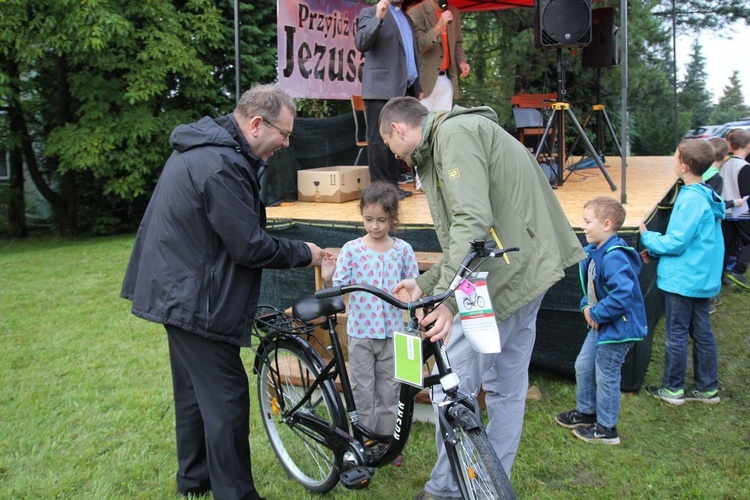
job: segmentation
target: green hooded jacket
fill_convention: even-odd
[[[480,270],[489,272],[487,281],[496,317],[500,322],[543,293],[564,277],[564,269],[582,260],[585,256],[580,243],[539,165],[524,146],[499,126],[495,112],[490,107],[464,108],[455,105],[452,111],[429,112],[422,125],[422,139],[412,155],[428,201],[436,232],[444,255],[442,260],[416,280],[424,294],[440,293],[449,287],[462,260],[474,239],[496,240],[504,247],[519,247],[520,251],[506,254],[508,259],[496,258],[484,263]],[[453,313],[457,313],[456,301],[445,301]]]

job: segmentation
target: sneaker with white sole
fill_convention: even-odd
[[[718,394],[718,390],[708,391],[699,391],[694,386],[685,391],[684,396],[684,401],[693,401],[700,402],[708,404],[717,404],[720,402],[720,398]]]
[[[598,443],[610,445],[616,445],[620,444],[620,439],[618,435],[616,427],[608,429],[598,423],[598,422],[582,428],[574,429],[573,434],[578,438],[586,442],[593,443]]]
[[[656,398],[660,399],[674,405],[681,405],[685,403],[684,394],[684,390],[680,389],[676,391],[672,391],[664,387],[656,386],[647,386],[646,392]]]
[[[596,414],[588,414],[582,413],[576,410],[572,410],[570,411],[558,414],[555,418],[555,422],[560,426],[571,429],[587,426],[596,422]]]

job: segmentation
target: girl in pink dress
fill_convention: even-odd
[[[390,435],[394,430],[400,383],[394,379],[394,360],[392,336],[394,331],[405,331],[404,312],[362,291],[349,294],[347,327],[349,369],[353,393],[360,421],[379,434]],[[366,235],[345,244],[336,260],[332,257],[324,260],[320,269],[325,286],[365,283],[387,291],[392,290],[402,279],[418,277],[417,261],[411,246],[404,241],[391,236],[389,232],[398,226],[399,196],[395,186],[384,182],[375,182],[364,190],[359,206]],[[393,464],[400,466],[401,459],[400,455]]]

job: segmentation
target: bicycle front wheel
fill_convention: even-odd
[[[453,430],[457,439],[456,446],[449,446],[455,455],[454,477],[459,484],[459,488],[464,494],[466,499],[489,499],[508,500],[516,498],[509,480],[487,437],[485,430],[481,428],[465,429],[461,422],[454,421]]]
[[[273,449],[286,471],[309,491],[316,493],[326,493],[336,486],[338,479],[338,472],[334,453],[326,444],[325,438],[309,428],[292,421],[290,412],[305,396],[320,370],[309,354],[293,342],[283,340],[268,345],[263,355],[263,360],[258,368],[257,391],[263,424]],[[329,379],[323,381],[297,411],[318,417],[336,427],[341,426],[338,410],[341,404],[334,383]]]

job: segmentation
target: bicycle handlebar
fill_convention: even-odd
[[[471,248],[459,267],[456,277],[448,289],[437,295],[423,297],[415,302],[404,302],[394,297],[388,293],[372,285],[356,283],[345,285],[340,285],[315,291],[314,297],[318,299],[329,298],[357,291],[363,291],[369,293],[390,304],[400,309],[409,310],[427,307],[438,304],[453,294],[460,281],[472,272],[468,267],[472,260],[477,257],[488,258],[500,257],[509,252],[518,251],[519,247],[511,247],[498,250],[492,241],[474,240],[471,244]]]

